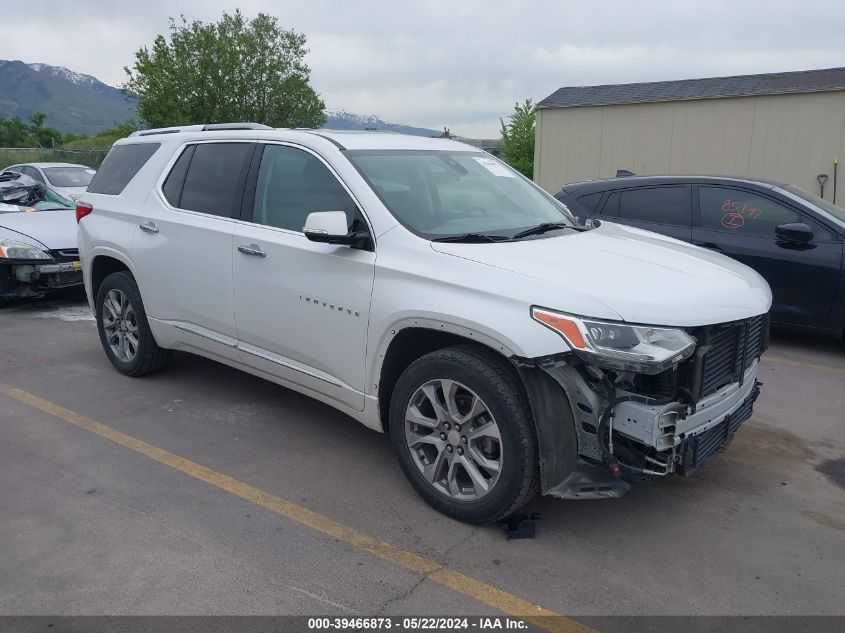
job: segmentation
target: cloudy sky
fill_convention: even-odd
[[[278,17],[282,25],[307,35],[313,85],[329,106],[362,114],[376,114],[387,120],[436,128],[446,127],[465,136],[498,136],[499,118],[511,112],[515,101],[529,97],[540,100],[561,86],[616,83],[845,66],[845,1],[829,0],[596,1],[396,0],[241,0],[237,3],[218,0],[73,0],[28,0],[23,3],[0,0],[0,5],[13,6],[14,38],[4,24],[0,41],[0,58],[65,66],[119,86],[125,79],[123,67],[132,63],[135,50],[167,30],[168,17],[183,13],[187,18],[214,22],[222,13],[239,7],[248,16],[262,11]]]

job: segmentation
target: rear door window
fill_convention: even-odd
[[[196,145],[186,173],[178,206],[182,209],[195,211],[223,217],[232,217],[236,214],[235,209],[240,207],[240,200],[236,200],[241,189],[247,160],[253,148],[252,143],[203,143]],[[179,166],[177,161],[174,170]]]
[[[160,143],[136,143],[130,144],[116,145],[110,150],[88,187],[87,191],[91,193],[114,195],[119,195],[150,158],[160,148]]]
[[[629,189],[613,192],[604,207],[603,214],[630,220],[652,222],[671,225],[690,226],[690,217],[687,188],[683,186],[669,186]]]

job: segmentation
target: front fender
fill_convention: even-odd
[[[412,328],[420,328],[436,332],[443,332],[460,336],[468,340],[475,341],[492,349],[506,357],[516,356],[518,348],[515,343],[502,336],[493,336],[478,324],[466,323],[460,323],[432,316],[401,317],[393,322],[383,332],[381,337],[373,348],[368,365],[366,387],[365,392],[370,393],[377,391],[383,366],[388,350],[394,338],[404,330]]]

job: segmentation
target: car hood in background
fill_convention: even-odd
[[[62,209],[58,210],[41,210],[32,212],[0,213],[0,236],[18,239],[15,235],[9,235],[8,232],[16,233],[33,241],[41,248],[45,248],[49,250],[73,248],[77,248],[77,226],[74,209]]]
[[[660,235],[603,221],[600,228],[574,234],[568,231],[549,238],[511,242],[477,244],[432,242],[432,248],[438,252],[474,261],[551,283],[560,289],[560,304],[542,307],[566,311],[567,291],[587,294],[614,310],[627,322],[690,327],[743,319],[768,312],[771,302],[771,292],[761,276],[746,266],[725,256]]]

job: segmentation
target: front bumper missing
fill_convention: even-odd
[[[743,406],[756,387],[757,365],[756,360],[745,372],[741,382],[729,384],[698,402],[694,412],[683,417],[678,416],[676,403],[664,406],[651,406],[638,402],[625,402],[614,407],[613,428],[615,432],[660,451],[666,451],[679,445],[685,438],[701,434],[719,425],[736,410]],[[617,391],[622,396],[630,394],[623,391]]]
[[[745,371],[740,382],[735,382],[700,400],[692,407],[675,402],[663,405],[650,405],[634,401],[616,404],[612,417],[612,431],[599,438],[601,416],[608,404],[607,400],[576,367],[564,363],[542,369],[567,392],[578,441],[578,458],[574,469],[559,480],[544,482],[543,493],[566,499],[621,497],[630,487],[628,481],[648,479],[674,473],[687,476],[729,444],[740,425],[751,417],[754,402],[759,394],[757,379],[758,364],[755,360]],[[628,466],[614,476],[610,469],[605,447],[609,435],[617,452],[611,457]],[[615,396],[634,395],[617,388]]]
[[[41,264],[37,263],[4,264],[0,266],[0,298],[22,298],[43,296],[47,292],[82,285],[83,281],[82,271],[79,261],[53,262]]]

